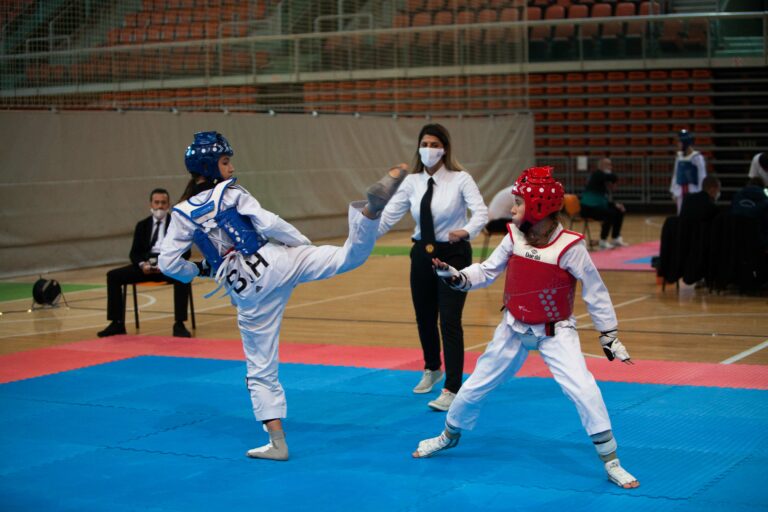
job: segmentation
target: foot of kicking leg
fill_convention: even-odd
[[[398,166],[394,167],[380,180],[368,188],[366,192],[367,198],[367,204],[363,211],[364,216],[373,219],[378,218],[381,212],[384,208],[408,173],[406,164],[401,164]]]
[[[439,436],[423,440],[419,444],[416,451],[412,452],[412,457],[417,458],[424,458],[429,457],[435,453],[442,450],[452,448],[458,444],[461,434],[457,432],[452,434],[444,430]]]

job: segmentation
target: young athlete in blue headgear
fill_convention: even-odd
[[[289,455],[281,420],[286,417],[286,398],[278,377],[278,342],[281,320],[288,300],[295,286],[301,283],[323,279],[354,269],[367,259],[375,243],[380,213],[407,174],[405,163],[393,168],[367,191],[367,201],[351,202],[348,215],[349,235],[343,247],[314,245],[293,226],[275,214],[262,208],[257,200],[242,187],[235,184],[234,169],[231,159],[234,153],[227,140],[218,132],[196,133],[185,155],[185,165],[195,180],[188,189],[191,196],[174,207],[175,212],[158,261],[163,273],[182,282],[189,282],[197,276],[212,276],[230,296],[238,312],[238,321],[247,362],[247,382],[256,419],[262,422],[270,437],[269,444],[247,451],[248,457],[286,461]],[[197,264],[186,261],[180,256],[194,243],[206,258]]]
[[[670,187],[670,191],[677,204],[677,212],[679,215],[683,199],[686,194],[695,193],[701,191],[703,181],[707,174],[706,167],[706,163],[703,155],[693,147],[694,141],[693,135],[687,130],[683,129],[678,133],[678,151],[675,159],[672,179]]]

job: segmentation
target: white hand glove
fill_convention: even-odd
[[[617,330],[615,329],[609,331],[601,332],[599,339],[605,354],[609,361],[612,361],[616,358],[625,363],[630,364],[634,364],[631,360],[628,352],[626,348],[619,340],[617,336]]]
[[[446,263],[442,263],[438,266],[435,266],[435,271],[438,277],[442,279],[449,287],[455,290],[467,292],[471,287],[466,275]]]

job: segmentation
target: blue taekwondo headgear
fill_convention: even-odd
[[[693,135],[687,130],[684,129],[679,132],[678,136],[681,143],[683,151],[686,151],[689,147],[693,145],[694,141]]]
[[[194,141],[187,149],[185,155],[185,163],[187,170],[191,173],[201,175],[211,180],[221,180],[222,178],[218,168],[218,162],[220,157],[224,155],[232,157],[234,153],[233,150],[223,135],[215,131],[199,132],[194,135]]]

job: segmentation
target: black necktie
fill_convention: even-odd
[[[150,250],[154,247],[158,239],[158,237],[160,229],[161,221],[157,220],[155,223],[153,234],[152,234],[150,242]]]
[[[422,242],[431,243],[435,242],[434,222],[431,210],[431,202],[433,194],[433,188],[434,182],[433,178],[429,178],[427,190],[422,198],[420,205],[420,224],[421,240]]]

